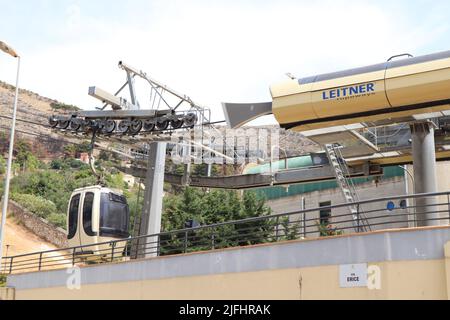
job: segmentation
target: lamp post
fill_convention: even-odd
[[[1,265],[3,254],[3,241],[5,228],[9,197],[9,190],[12,162],[14,142],[15,130],[16,118],[18,99],[18,95],[19,91],[18,86],[19,82],[20,60],[20,56],[11,47],[4,43],[5,42],[0,41],[0,50],[18,59],[16,81],[16,86],[12,120],[10,137],[9,150],[5,182],[4,188],[4,195],[2,201],[2,218],[0,226],[0,265]]]

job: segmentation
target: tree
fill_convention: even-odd
[[[234,191],[213,190],[210,192],[188,187],[179,195],[172,195],[164,198],[164,212],[162,218],[162,231],[168,231],[184,229],[187,221],[194,220],[203,225],[209,225],[229,221],[258,217],[264,217],[270,215],[271,211],[265,204],[265,199],[260,199],[252,192],[245,192],[242,198]],[[269,218],[242,224],[228,224],[216,227],[214,231],[216,236],[215,248],[223,248],[231,246],[239,246],[266,242],[272,240],[271,236],[274,232],[274,224]],[[211,249],[212,245],[210,230],[202,230],[188,231],[188,250],[196,251],[206,249]],[[184,253],[184,238],[187,234],[183,232],[178,234],[161,237],[161,250],[162,254]]]
[[[208,176],[208,164],[202,163],[203,164],[193,165],[192,174],[194,176]],[[214,165],[212,165],[211,170],[211,176],[216,176],[218,173],[217,167]]]
[[[16,158],[16,162],[22,165],[26,161],[28,157],[31,153],[31,145],[27,142],[23,140],[17,140],[14,147],[14,154]]]
[[[42,165],[40,161],[32,154],[28,154],[22,164],[22,166],[24,170],[33,171],[41,167]]]
[[[65,171],[43,170],[45,171],[28,172],[15,177],[11,182],[11,193],[28,194],[38,196],[51,201],[56,205],[57,211],[59,213],[66,213],[68,203],[71,193],[76,189],[96,184],[96,179],[92,175],[89,170]]]
[[[19,165],[21,169],[31,171],[35,170],[41,167],[42,165],[41,163],[33,153],[32,151],[32,147],[30,143],[24,140],[19,139],[15,145],[14,152],[15,158],[15,162]]]
[[[50,169],[55,170],[60,170],[69,168],[65,165],[65,163],[61,159],[54,159],[50,164]]]
[[[72,144],[68,144],[63,148],[64,152],[64,157],[65,159],[70,158],[75,158],[77,150],[76,145]]]

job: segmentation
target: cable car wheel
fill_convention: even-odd
[[[170,123],[172,128],[175,129],[179,129],[183,126],[184,122],[184,120],[182,119],[175,119],[177,120],[172,120]]]
[[[86,133],[90,131],[91,130],[93,125],[93,121],[91,120],[85,119],[83,120],[82,121],[81,127],[80,131],[82,131]]]
[[[130,127],[130,120],[123,120],[119,122],[118,128],[117,128],[119,132],[125,134],[123,133],[127,133]]]
[[[116,122],[114,120],[108,119],[107,120],[103,122],[102,133],[107,134],[111,134],[115,131],[116,127]]]
[[[141,130],[143,126],[143,124],[142,120],[136,119],[135,119],[130,123],[129,128],[129,132],[133,135],[138,135]]]
[[[154,131],[156,125],[154,121],[152,120],[145,120],[143,123],[143,127],[144,131],[149,132]]]
[[[190,113],[186,115],[184,119],[184,122],[187,127],[194,127],[197,122],[198,118],[196,114],[192,113]]]
[[[161,131],[167,130],[169,126],[170,122],[169,120],[165,119],[162,119],[158,120],[156,124],[156,128]]]
[[[70,129],[75,130],[73,131],[78,131],[80,128],[82,124],[81,120],[75,118],[70,121]]]
[[[60,129],[67,129],[69,127],[70,121],[67,119],[63,119],[65,120],[59,120],[58,123]]]

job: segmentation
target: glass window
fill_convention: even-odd
[[[330,223],[331,213],[331,209],[321,209],[320,212],[320,224],[326,226],[328,226]],[[331,206],[331,201],[326,201],[328,202],[323,202],[319,204],[319,207],[327,207]]]
[[[78,215],[80,199],[80,194],[77,194],[72,197],[69,207],[68,237],[68,239],[72,239],[75,235],[77,230],[78,224]]]
[[[112,193],[102,193],[101,197],[100,216],[100,235],[103,236],[118,238],[125,238],[129,237],[129,210],[128,205],[124,196],[117,195]]]
[[[94,199],[94,193],[90,192],[85,194],[83,206],[83,226],[85,233],[89,236],[94,236],[96,235],[94,231],[92,229],[92,215]]]

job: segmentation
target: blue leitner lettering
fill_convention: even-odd
[[[357,95],[362,94],[370,93],[375,91],[375,84],[373,83],[366,83],[368,84],[364,84],[350,87],[340,88],[322,92],[322,96],[323,100],[327,100]]]

